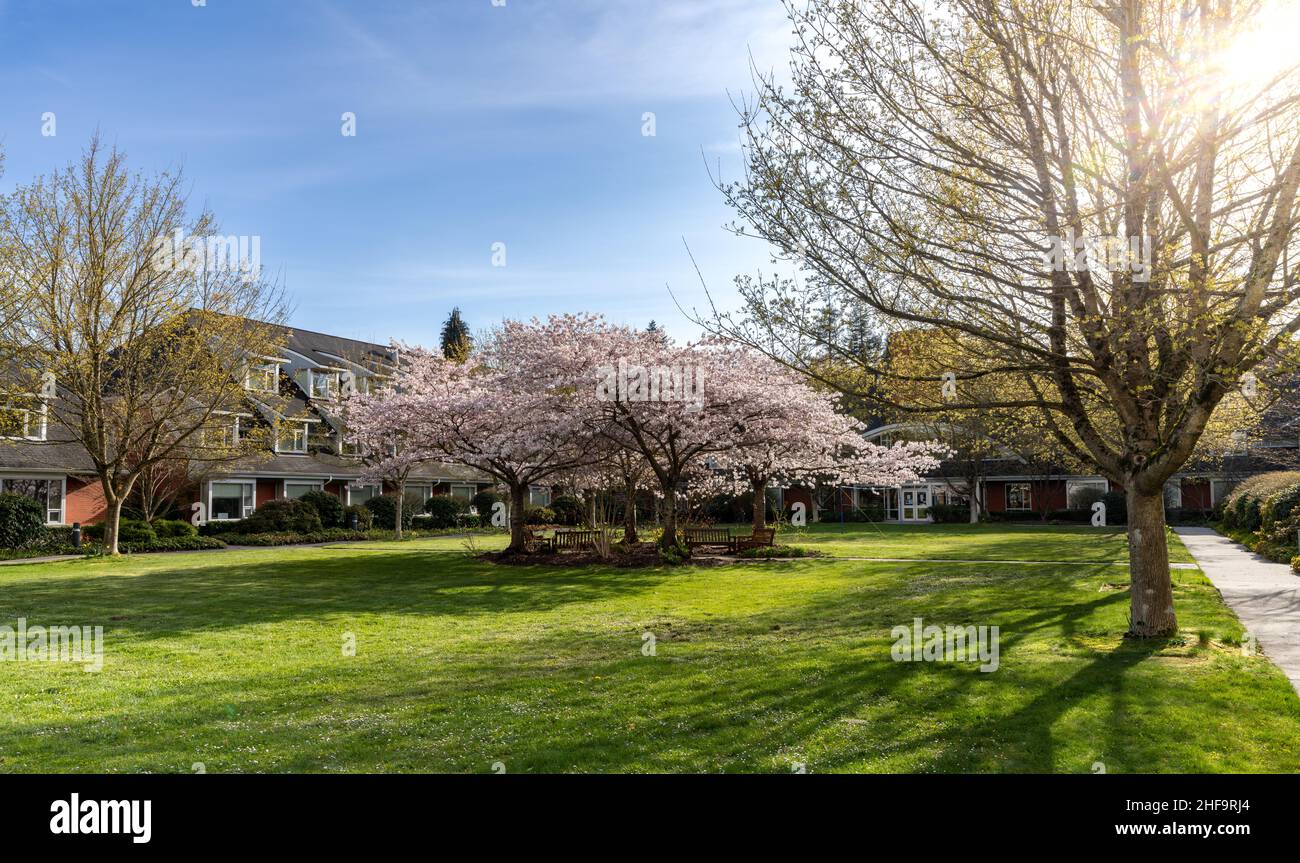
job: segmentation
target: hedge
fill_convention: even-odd
[[[313,507],[317,512],[323,528],[344,527],[345,508],[342,502],[337,496],[324,491],[318,491],[314,490],[303,495],[299,500]]]
[[[41,505],[26,496],[13,494],[0,494],[0,548],[18,549],[30,546],[44,538],[45,510]]]

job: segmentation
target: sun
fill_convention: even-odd
[[[1300,70],[1300,52],[1296,49],[1300,41],[1300,0],[1263,0],[1260,12],[1250,26],[1217,52],[1216,64],[1221,70],[1220,88],[1249,92],[1265,86],[1276,77],[1290,69]]]

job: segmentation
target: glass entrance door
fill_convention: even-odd
[[[914,522],[925,521],[928,517],[928,511],[930,504],[930,491],[928,487],[904,488],[901,492],[901,509],[900,520],[904,522]]]

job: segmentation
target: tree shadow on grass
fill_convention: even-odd
[[[566,604],[597,602],[650,589],[675,574],[668,569],[620,570],[609,568],[508,567],[488,565],[454,553],[391,552],[383,557],[330,551],[295,550],[289,558],[243,559],[227,552],[200,566],[181,560],[174,566],[150,564],[131,572],[104,571],[85,575],[54,571],[49,579],[26,579],[6,584],[0,595],[0,619],[26,617],[31,623],[99,624],[149,637],[162,637],[193,630],[208,630],[342,614],[387,613],[458,616],[547,611]]]

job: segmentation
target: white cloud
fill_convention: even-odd
[[[416,7],[398,17],[351,16],[340,6],[325,5],[326,18],[348,47],[350,64],[361,58],[382,70],[394,86],[392,107],[410,107],[413,97],[445,105],[472,105],[481,107],[570,105],[604,101],[633,101],[650,111],[652,102],[718,97],[751,86],[750,62],[763,72],[785,69],[791,36],[784,10],[778,0],[654,0],[583,0],[561,6],[531,7],[482,5],[483,25],[477,31],[472,57],[454,58],[470,64],[451,89],[443,66],[450,58],[430,49],[430,33],[445,29],[445,6]],[[459,16],[457,27],[471,23]]]

